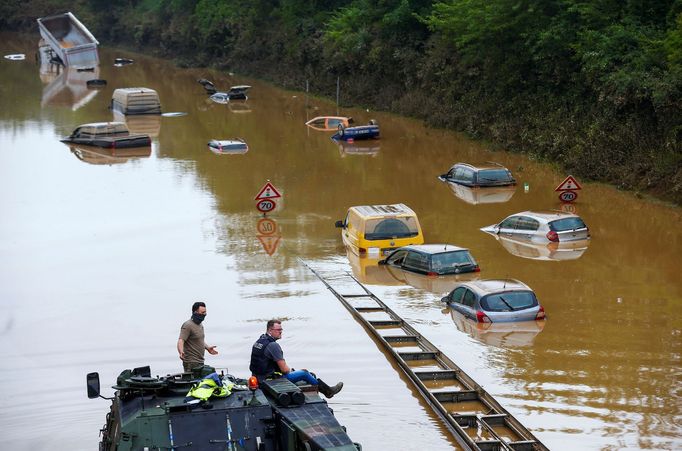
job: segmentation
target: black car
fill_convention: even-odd
[[[438,275],[455,274],[480,271],[480,268],[470,253],[468,249],[446,244],[430,244],[428,245],[410,245],[399,248],[388,255],[386,259],[379,261],[379,264],[395,266],[407,271],[436,276]]]
[[[447,173],[439,176],[440,180],[471,187],[507,186],[516,184],[516,181],[509,170],[503,166],[494,163],[485,165],[476,166],[465,163],[457,163],[451,167]]]

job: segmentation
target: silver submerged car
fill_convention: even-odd
[[[589,228],[578,215],[561,212],[540,212],[526,211],[509,216],[499,223],[479,229],[485,232],[503,237],[507,237],[526,240],[537,243],[558,242],[585,240],[590,238]]]
[[[491,323],[521,321],[545,320],[545,312],[531,288],[519,281],[511,279],[487,279],[466,282],[457,284],[451,293],[441,299],[451,307],[466,317],[480,323]]]

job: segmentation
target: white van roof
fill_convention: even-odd
[[[354,206],[350,208],[356,210],[361,215],[365,217],[378,217],[403,216],[414,216],[416,215],[414,211],[404,204],[400,203],[400,204],[377,205],[359,206]]]

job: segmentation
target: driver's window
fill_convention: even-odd
[[[463,287],[459,287],[454,290],[451,295],[451,301],[458,303],[461,303],[463,293],[467,290]]]
[[[398,251],[392,255],[387,259],[387,263],[392,265],[399,266],[401,265],[407,252],[408,251]]]
[[[503,221],[500,225],[499,227],[505,229],[516,229],[517,227],[518,219],[515,217],[511,217],[513,218],[508,218]]]

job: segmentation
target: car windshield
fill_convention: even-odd
[[[366,222],[365,238],[369,240],[378,240],[396,238],[403,238],[417,236],[418,230],[416,218],[412,217],[397,217],[393,218],[387,218],[371,219]]]
[[[578,217],[570,217],[562,219],[556,220],[549,223],[550,230],[558,232],[569,230],[573,230],[577,229],[586,228],[586,226],[582,219]]]
[[[460,251],[447,252],[435,254],[432,257],[431,269],[440,274],[452,273],[456,272],[458,268],[461,268],[474,265],[476,264],[473,258],[467,250],[458,250]]]
[[[512,179],[510,174],[507,170],[501,169],[495,169],[493,170],[483,170],[479,172],[479,180],[483,181],[492,182],[508,182]]]
[[[537,299],[533,293],[529,291],[516,291],[510,292],[492,294],[485,297],[481,300],[481,306],[484,310],[493,312],[516,311],[534,307],[538,305]]]

